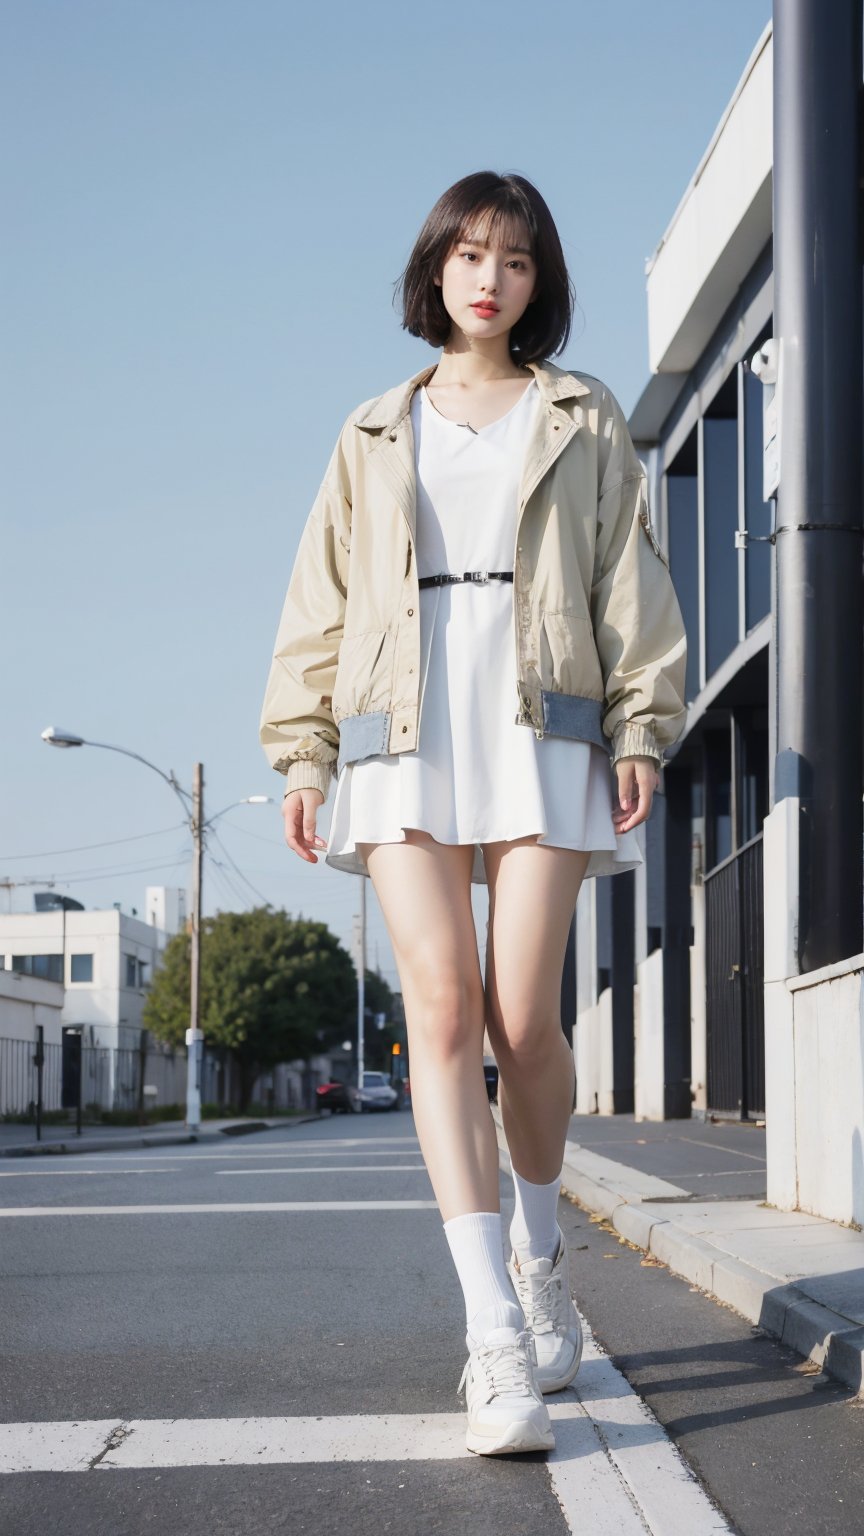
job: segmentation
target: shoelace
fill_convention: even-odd
[[[537,1277],[519,1276],[517,1291],[528,1325],[534,1333],[541,1333],[551,1331],[555,1328],[554,1313],[559,1303],[563,1287],[562,1275],[550,1275],[537,1285]]]
[[[473,1361],[483,1373],[494,1395],[503,1395],[509,1392],[532,1393],[532,1382],[528,1358],[530,1350],[530,1335],[526,1329],[518,1334],[514,1344],[488,1347],[483,1346],[471,1353],[464,1367],[456,1393],[461,1395]]]

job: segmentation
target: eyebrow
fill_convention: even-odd
[[[458,243],[470,244],[480,246],[485,249],[489,248],[488,242],[467,236],[463,236]],[[519,254],[531,257],[533,254],[530,249],[522,247],[513,246],[505,248],[507,254]]]

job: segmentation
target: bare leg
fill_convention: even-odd
[[[549,1183],[560,1174],[574,1095],[575,1062],[561,1028],[560,1005],[561,978],[569,926],[590,853],[541,845],[533,838],[483,845],[490,900],[486,969],[487,1029],[499,1069],[499,1106],[514,1169],[531,1183]]]
[[[499,1212],[498,1148],[482,1068],[484,999],[470,891],[473,845],[443,845],[422,831],[410,829],[404,843],[359,844],[390,934],[402,988],[408,1035],[412,1106],[421,1148],[443,1221],[470,1212]]]

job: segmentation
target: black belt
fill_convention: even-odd
[[[515,574],[511,571],[481,571],[466,571],[461,576],[447,573],[419,578],[419,587],[424,587],[469,581],[484,583],[491,579],[497,579],[513,581]]]

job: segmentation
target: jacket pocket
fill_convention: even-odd
[[[333,697],[333,712],[337,722],[341,717],[365,712],[372,696],[380,697],[380,664],[388,634],[387,630],[373,630],[341,637]]]
[[[602,674],[591,619],[568,609],[542,614],[540,633],[540,681],[543,689],[575,696],[602,700],[604,693]]]

